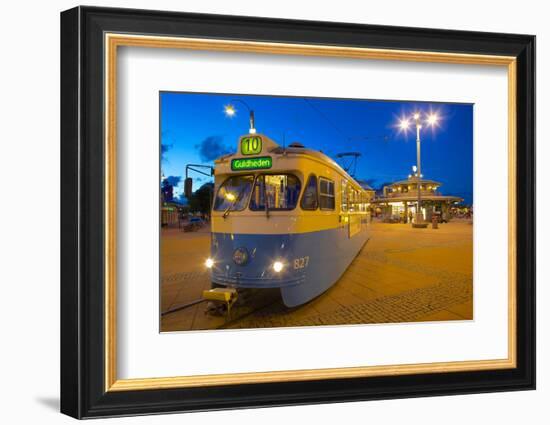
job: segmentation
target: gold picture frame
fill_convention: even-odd
[[[516,364],[515,338],[516,334],[515,312],[516,296],[515,266],[516,226],[515,148],[516,144],[515,124],[516,110],[516,57],[401,50],[323,46],[240,41],[149,36],[105,33],[105,62],[106,82],[105,91],[107,124],[105,137],[106,147],[107,175],[105,191],[106,217],[106,250],[105,302],[106,322],[105,360],[106,364],[105,391],[162,389],[184,387],[258,383],[394,375],[515,368]],[[508,243],[509,262],[508,267],[508,359],[394,365],[283,371],[171,377],[167,378],[116,379],[116,133],[117,53],[119,47],[142,47],[255,53],[404,61],[497,66],[508,68],[508,170],[509,174],[508,189],[509,208],[508,213],[509,238]]]

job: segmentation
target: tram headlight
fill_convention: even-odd
[[[243,247],[240,247],[235,250],[232,257],[235,264],[242,266],[246,264],[248,262],[249,256],[247,249]]]
[[[284,264],[280,261],[275,261],[273,264],[273,270],[277,273],[281,272],[283,270],[284,266]]]
[[[212,268],[214,264],[214,260],[211,258],[207,258],[207,260],[205,262],[205,266],[208,268]]]

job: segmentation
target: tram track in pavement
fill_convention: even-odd
[[[239,295],[236,303],[231,309],[231,315],[221,324],[212,328],[214,329],[224,329],[256,313],[261,310],[280,304],[281,308],[283,306],[279,291],[276,287],[271,289],[245,289],[239,290]],[[161,281],[166,282],[185,284],[185,281],[189,282],[194,279],[200,279],[205,274],[198,272],[189,272],[185,273],[179,273],[167,276]],[[174,314],[208,301],[203,298],[198,298],[182,304],[171,305],[169,308],[161,312],[162,317]],[[220,310],[219,314],[213,313],[207,313],[205,308],[205,314],[210,314],[215,317],[222,317],[226,314],[224,310]]]
[[[248,296],[256,298],[252,300],[250,298],[243,301],[241,306],[233,306],[231,316],[228,321],[218,327],[218,329],[228,329],[232,328],[237,324],[263,310],[278,306],[288,309],[283,305],[279,290],[275,287],[270,290],[260,289],[254,290],[250,289],[244,290],[249,294]]]

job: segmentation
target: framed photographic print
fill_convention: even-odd
[[[61,14],[61,193],[62,197],[61,366],[61,412],[79,418],[530,389],[535,386],[534,36],[86,7],[77,7]]]

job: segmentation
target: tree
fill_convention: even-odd
[[[164,179],[162,182],[161,188],[163,196],[164,201],[167,202],[172,202],[174,198],[173,194],[173,190],[174,186],[171,183],[169,179]]]
[[[213,193],[214,185],[212,182],[209,182],[204,184],[192,194],[192,196],[189,200],[189,206],[191,212],[198,212],[209,215],[210,214],[212,194]]]

